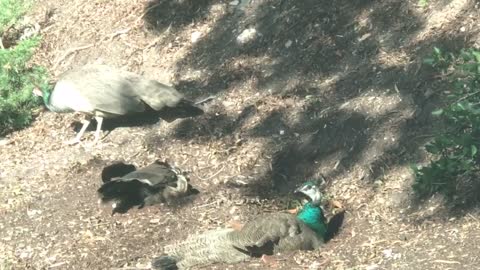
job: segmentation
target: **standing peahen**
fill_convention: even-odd
[[[38,96],[42,96],[46,107],[53,112],[81,112],[86,116],[81,129],[74,139],[67,141],[68,145],[78,143],[89,125],[93,117],[97,122],[94,143],[99,141],[103,118],[114,118],[128,115],[146,113],[158,113],[159,117],[169,122],[179,118],[191,117],[203,114],[203,110],[190,101],[187,100],[174,88],[130,72],[116,69],[105,65],[87,65],[82,67],[73,69],[62,74],[52,91],[44,89],[35,88],[33,93]]]
[[[165,255],[153,259],[152,268],[165,270],[186,269],[196,266],[203,266],[215,263],[235,263],[247,260],[252,257],[261,257],[283,252],[299,250],[313,250],[321,247],[325,240],[327,232],[327,224],[320,205],[321,195],[318,185],[312,182],[306,182],[295,191],[307,196],[309,200],[296,215],[285,213],[275,213],[259,216],[247,223],[240,229],[229,229],[215,230],[199,235],[188,237],[185,241],[165,247]]]
[[[114,163],[106,167],[102,171],[102,181],[105,183],[98,189],[98,193],[103,203],[111,201],[116,201],[113,206],[112,215],[116,213],[124,213],[137,204],[141,208],[146,206],[164,202],[170,202],[177,198],[199,193],[199,191],[195,189],[188,183],[188,179],[176,168],[158,160],[142,169],[136,170],[135,166],[121,162]]]

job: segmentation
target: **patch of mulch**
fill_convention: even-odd
[[[239,1],[238,6],[226,1],[63,1],[47,0],[37,4],[28,17],[33,21],[42,22],[40,31],[43,40],[33,62],[47,67],[54,78],[68,69],[88,63],[101,62],[134,71],[174,85],[188,97],[195,100],[214,95],[215,99],[205,104],[205,115],[172,123],[158,122],[112,128],[99,147],[67,146],[61,142],[76,135],[72,125],[80,116],[40,112],[32,127],[11,134],[1,141],[0,202],[0,253],[4,255],[0,265],[4,269],[146,269],[152,257],[161,253],[164,245],[183,239],[190,234],[225,226],[232,220],[243,222],[260,213],[285,209],[288,205],[291,188],[311,177],[324,179],[326,193],[346,207],[346,221],[338,236],[318,251],[288,253],[277,257],[277,269],[474,269],[477,265],[479,212],[474,209],[452,212],[438,195],[420,204],[412,198],[410,162],[424,161],[420,147],[428,137],[432,123],[429,113],[435,104],[431,96],[443,86],[434,83],[432,71],[421,66],[421,59],[437,44],[455,50],[473,43],[479,38],[473,26],[480,14],[475,3],[459,0],[450,1],[445,9],[433,4],[421,9],[415,1],[307,1]],[[178,206],[158,205],[111,217],[109,206],[98,205],[96,191],[101,182],[99,175],[103,166],[119,159],[142,167],[156,159],[166,159],[191,173],[191,182],[202,193]],[[207,269],[266,269],[260,261],[254,260],[236,265],[212,265]],[[256,34],[242,45],[236,39],[246,29]]]

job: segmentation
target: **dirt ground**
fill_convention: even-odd
[[[294,186],[307,179],[325,177],[325,193],[342,203],[347,212],[345,222],[338,236],[318,251],[286,254],[277,257],[279,269],[479,269],[480,213],[476,207],[450,208],[439,195],[424,201],[416,200],[411,189],[412,177],[410,163],[427,161],[421,146],[431,137],[434,120],[429,116],[446,84],[435,78],[435,72],[420,64],[435,46],[450,50],[480,45],[478,2],[463,0],[431,0],[425,8],[415,1],[287,0],[248,1],[180,0],[85,1],[44,0],[26,18],[40,24],[43,41],[34,61],[47,67],[54,77],[71,68],[94,62],[121,67],[173,85],[191,99],[197,100],[214,95],[215,99],[205,105],[205,115],[192,119],[111,127],[102,143],[96,148],[63,145],[62,141],[75,136],[74,124],[80,116],[41,111],[31,127],[11,134],[0,140],[0,269],[147,269],[152,257],[162,252],[162,247],[189,234],[226,226],[230,220],[245,221],[259,213],[284,210]],[[142,167],[158,158],[165,159],[190,172],[192,184],[202,193],[178,206],[154,206],[111,217],[109,206],[98,206],[96,191],[101,182],[99,174],[103,166],[115,160],[123,160]],[[266,269],[258,259],[236,265],[214,265],[204,269]],[[237,36],[250,27],[256,30],[256,35],[244,44],[237,43]],[[88,132],[87,140],[92,140],[93,132]]]

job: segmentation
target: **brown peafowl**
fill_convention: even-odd
[[[320,205],[322,195],[317,184],[309,181],[304,184],[295,191],[309,197],[309,202],[304,205],[297,215],[286,213],[274,213],[259,216],[247,223],[241,229],[226,229],[209,231],[200,235],[188,237],[185,241],[165,247],[163,255],[152,260],[152,268],[165,270],[186,269],[196,266],[203,266],[215,263],[235,263],[247,260],[252,257],[262,257],[284,252],[299,250],[313,250],[322,246],[327,239],[328,227]]]
[[[53,90],[35,88],[33,93],[38,96],[42,96],[46,107],[53,112],[81,112],[86,116],[81,129],[74,139],[67,141],[67,145],[78,143],[94,117],[98,123],[93,144],[99,140],[102,124],[104,118],[115,118],[128,115],[146,113],[161,113],[159,117],[169,122],[173,121],[178,118],[183,118],[197,116],[203,114],[203,110],[190,101],[185,99],[177,90],[160,82],[146,78],[131,72],[120,70],[104,65],[88,65],[73,69],[61,75]]]
[[[177,198],[200,193],[188,183],[188,179],[176,168],[163,161],[157,161],[143,168],[136,170],[135,166],[121,162],[117,162],[105,167],[102,171],[102,180],[104,184],[97,190],[103,204],[110,201],[116,201],[113,206],[112,215],[116,213],[124,213],[137,204],[141,208],[146,206],[164,202],[170,202]]]

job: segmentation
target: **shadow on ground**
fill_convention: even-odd
[[[253,87],[260,97],[255,104],[244,104],[238,117],[231,116],[220,106],[198,119],[188,119],[178,126],[174,136],[183,139],[202,137],[206,140],[238,135],[253,138],[262,137],[269,138],[277,147],[266,144],[265,151],[273,155],[271,171],[251,185],[250,192],[272,181],[277,189],[283,193],[307,178],[316,177],[324,159],[335,158],[339,169],[325,177],[333,179],[359,165],[369,172],[365,177],[365,185],[369,185],[393,166],[415,162],[409,158],[418,156],[419,147],[428,139],[421,135],[431,132],[430,112],[438,101],[434,95],[427,95],[428,90],[436,93],[445,87],[434,80],[431,70],[420,64],[436,45],[453,51],[469,45],[469,35],[456,31],[454,35],[451,30],[461,22],[455,20],[431,37],[417,40],[417,35],[427,24],[412,2],[390,1],[379,3],[375,1],[339,1],[334,4],[328,1],[259,1],[254,3],[244,0],[237,6],[224,6],[218,1],[160,1],[148,7],[146,22],[158,32],[175,20],[174,31],[178,31],[183,24],[201,19],[217,7],[223,7],[223,14],[186,56],[177,63],[176,77],[178,89],[200,89],[192,95],[216,94],[219,100],[241,83],[252,82]],[[396,98],[400,101],[389,110],[375,115],[342,109],[342,105],[362,98],[375,96]],[[268,99],[304,101],[304,105],[275,109],[269,113],[253,129],[243,130],[244,120],[258,114],[258,104]],[[246,28],[255,28],[258,34],[253,42],[242,45],[237,44],[236,37]],[[205,75],[196,81],[181,78],[186,69],[199,70]],[[382,144],[383,134],[395,134],[395,142]],[[290,136],[274,137],[280,129]],[[301,115],[293,123],[289,119],[292,114]]]

